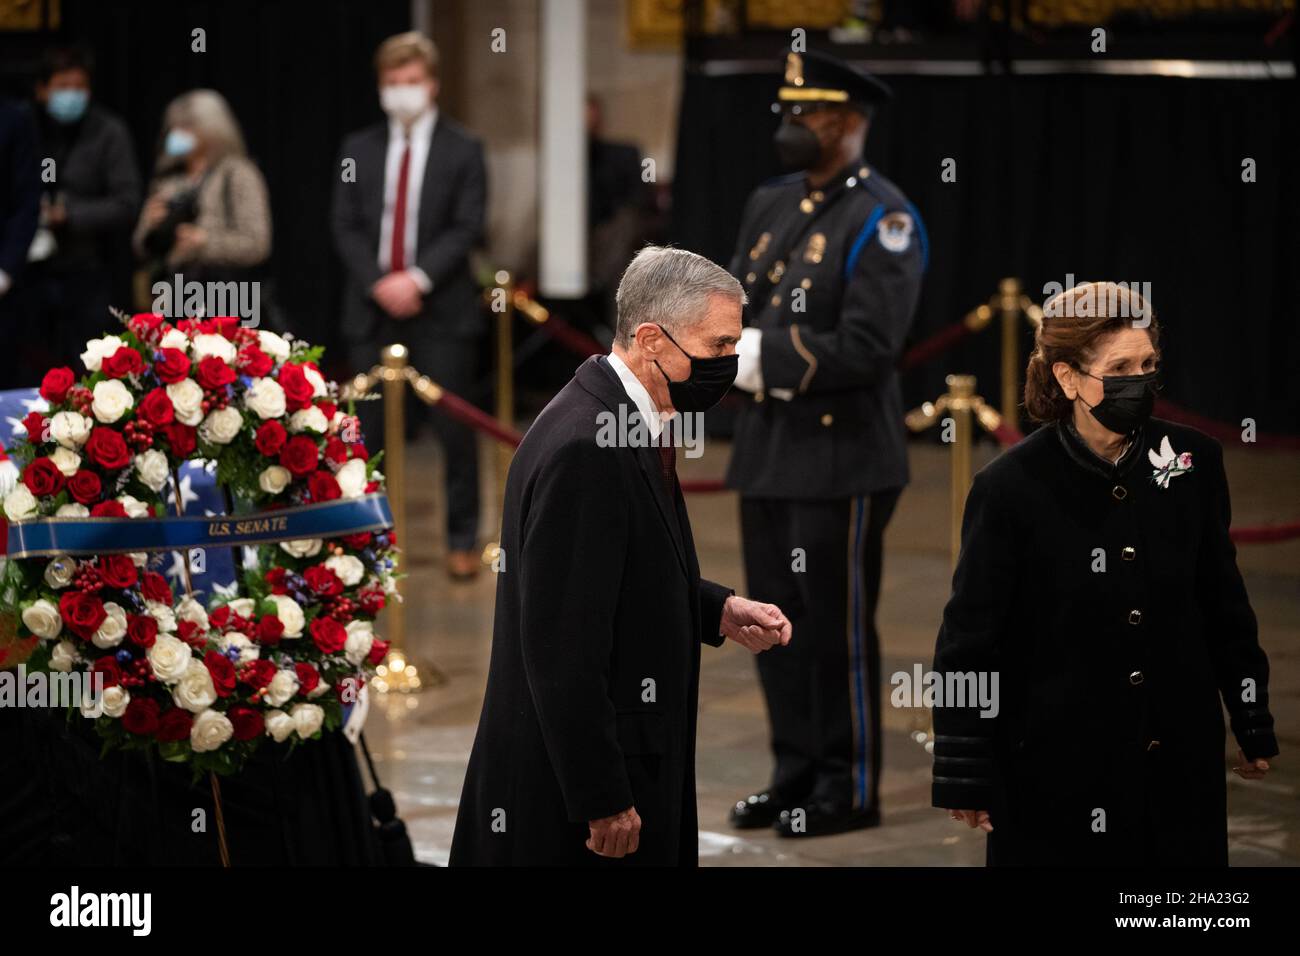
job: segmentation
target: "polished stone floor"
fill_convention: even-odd
[[[469,584],[452,584],[443,572],[440,451],[426,436],[411,444],[408,465],[410,530],[405,534],[410,651],[436,666],[443,681],[414,695],[376,695],[365,730],[383,780],[394,792],[422,860],[445,863],[467,758],[481,704],[491,635],[494,576],[489,570]],[[930,757],[913,736],[927,729],[925,712],[885,707],[882,827],[847,835],[790,841],[761,830],[742,835],[728,828],[726,814],[731,802],[767,781],[766,719],[751,654],[731,644],[721,649],[704,648],[697,761],[702,865],[814,866],[855,865],[981,865],[985,838],[929,806]],[[1240,561],[1260,624],[1261,640],[1272,661],[1272,701],[1283,753],[1266,781],[1246,782],[1228,773],[1231,855],[1233,865],[1294,865],[1300,862],[1300,772],[1293,756],[1300,737],[1300,541],[1243,546]],[[913,477],[888,530],[879,622],[886,674],[929,662],[950,579],[948,506],[949,464],[943,447],[917,441],[910,449]],[[1229,448],[1227,460],[1234,501],[1234,524],[1247,525],[1293,520],[1300,516],[1300,454]],[[744,590],[739,560],[737,501],[730,493],[690,495],[689,506],[704,576]],[[682,477],[714,477],[723,473],[728,448],[714,441],[699,460],[681,462]],[[495,453],[483,446],[484,528],[497,526]],[[990,444],[976,449],[976,468],[996,452]]]

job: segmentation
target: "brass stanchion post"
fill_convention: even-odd
[[[998,300],[1002,326],[1001,397],[1000,405],[1003,419],[1013,424],[1018,421],[1019,365],[1019,322],[1021,314],[1021,290],[1019,280],[1014,278],[1005,278],[1000,282]]]

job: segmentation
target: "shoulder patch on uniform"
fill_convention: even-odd
[[[910,247],[914,228],[914,222],[910,214],[901,211],[890,213],[882,217],[877,225],[878,237],[883,248],[895,254],[900,254],[904,252]]]

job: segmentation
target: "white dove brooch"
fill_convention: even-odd
[[[1169,438],[1166,434],[1162,439],[1159,453],[1153,449],[1148,450],[1148,458],[1155,469],[1151,477],[1160,488],[1167,489],[1172,477],[1194,470],[1191,452],[1176,453],[1173,449]]]

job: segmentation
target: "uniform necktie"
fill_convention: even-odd
[[[410,155],[410,137],[405,137],[399,170],[392,230],[390,271],[402,271],[406,268],[405,257],[405,242],[406,216]]]

